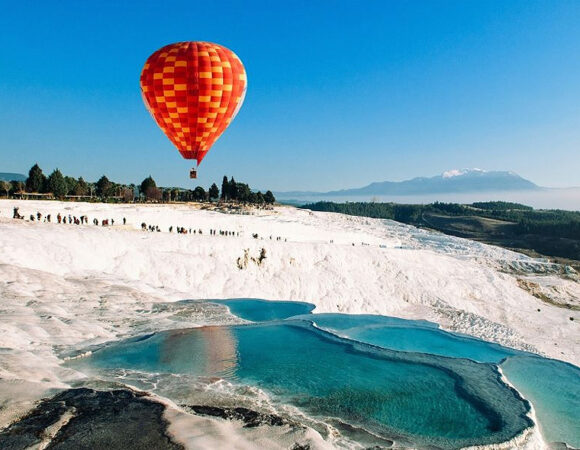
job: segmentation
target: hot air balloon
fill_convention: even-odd
[[[153,53],[147,60],[141,73],[140,84],[145,105],[159,126],[185,159],[195,159],[198,166],[207,153],[236,115],[244,100],[247,84],[245,69],[239,58],[230,50],[217,44],[206,42],[180,42],[165,46]],[[197,178],[197,169],[193,168],[190,172],[190,178]]]

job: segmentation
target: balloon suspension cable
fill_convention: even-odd
[[[198,164],[196,160],[196,166],[190,169],[190,179],[196,179],[197,177],[197,168]]]

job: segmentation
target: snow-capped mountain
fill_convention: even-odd
[[[464,169],[454,169],[443,172],[442,175],[443,178],[449,178],[457,176],[461,176],[472,173],[481,173],[486,172],[485,170],[476,168],[468,169],[470,168],[466,168]]]
[[[457,169],[449,170],[439,175],[431,177],[419,177],[399,182],[384,181],[372,183],[364,187],[319,193],[319,195],[330,196],[382,195],[409,195],[443,193],[455,193],[474,192],[515,191],[541,189],[535,184],[510,171],[489,171],[473,168],[475,169]],[[287,192],[276,194],[282,198],[291,195],[297,196],[302,195],[311,195],[314,193]]]

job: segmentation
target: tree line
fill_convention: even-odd
[[[26,181],[0,181],[0,190],[7,195],[40,194],[60,199],[71,198],[88,198],[97,201],[153,201],[157,202],[186,201],[210,202],[219,200],[261,205],[275,203],[275,197],[269,190],[264,193],[252,191],[248,184],[236,182],[232,176],[230,180],[224,175],[221,191],[215,182],[206,190],[202,186],[198,186],[192,190],[173,187],[158,187],[152,176],[148,176],[138,185],[117,183],[110,180],[105,174],[95,182],[87,182],[82,177],[76,178],[63,175],[59,169],[55,169],[48,177],[36,163],[29,171]]]
[[[580,212],[563,210],[536,210],[529,206],[508,202],[480,202],[467,205],[437,202],[424,205],[385,203],[357,202],[338,203],[328,202],[319,202],[302,206],[302,208],[318,211],[334,212],[357,216],[376,218],[389,219],[413,225],[425,225],[422,217],[425,212],[444,214],[450,216],[476,216],[516,223],[515,232],[520,235],[531,234],[580,240]]]

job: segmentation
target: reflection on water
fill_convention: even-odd
[[[349,342],[319,330],[304,321],[285,321],[270,324],[203,328],[163,332],[144,340],[121,343],[95,352],[89,360],[81,360],[76,364],[88,364],[104,372],[121,368],[153,373],[169,373],[203,377],[219,377],[260,388],[271,394],[277,401],[296,405],[313,416],[321,418],[337,417],[343,421],[386,437],[395,437],[425,445],[431,444],[446,448],[505,441],[532,424],[526,416],[527,404],[499,380],[499,374],[491,365],[426,355],[395,352]]]
[[[192,341],[187,330],[168,332],[160,343],[160,372],[165,367],[175,367],[174,364],[177,360],[186,359],[181,362],[187,372],[193,366],[197,367],[195,372],[205,373],[212,376],[228,377],[233,374],[237,363],[237,342],[229,327],[210,326],[197,329],[202,338]],[[187,358],[191,358],[191,364],[187,363]]]
[[[232,326],[216,326],[163,332],[140,339],[117,343],[95,352],[91,358],[71,361],[71,365],[113,377],[133,371],[155,391],[170,398],[178,397],[185,392],[208,404],[216,401],[211,391],[198,386],[205,380],[223,379],[241,388],[248,386],[265,390],[278,405],[292,404],[316,419],[335,424],[339,422],[351,427],[406,445],[433,445],[445,448],[496,443],[508,440],[530,425],[527,402],[502,382],[497,367],[498,363],[508,378],[525,397],[532,401],[546,437],[550,442],[563,441],[576,446],[580,443],[580,433],[575,422],[580,415],[579,369],[573,366],[438,329],[437,325],[424,321],[411,321],[375,315],[303,314],[312,310],[310,305],[252,300],[222,301],[235,313],[248,320],[289,317],[293,319]]]

